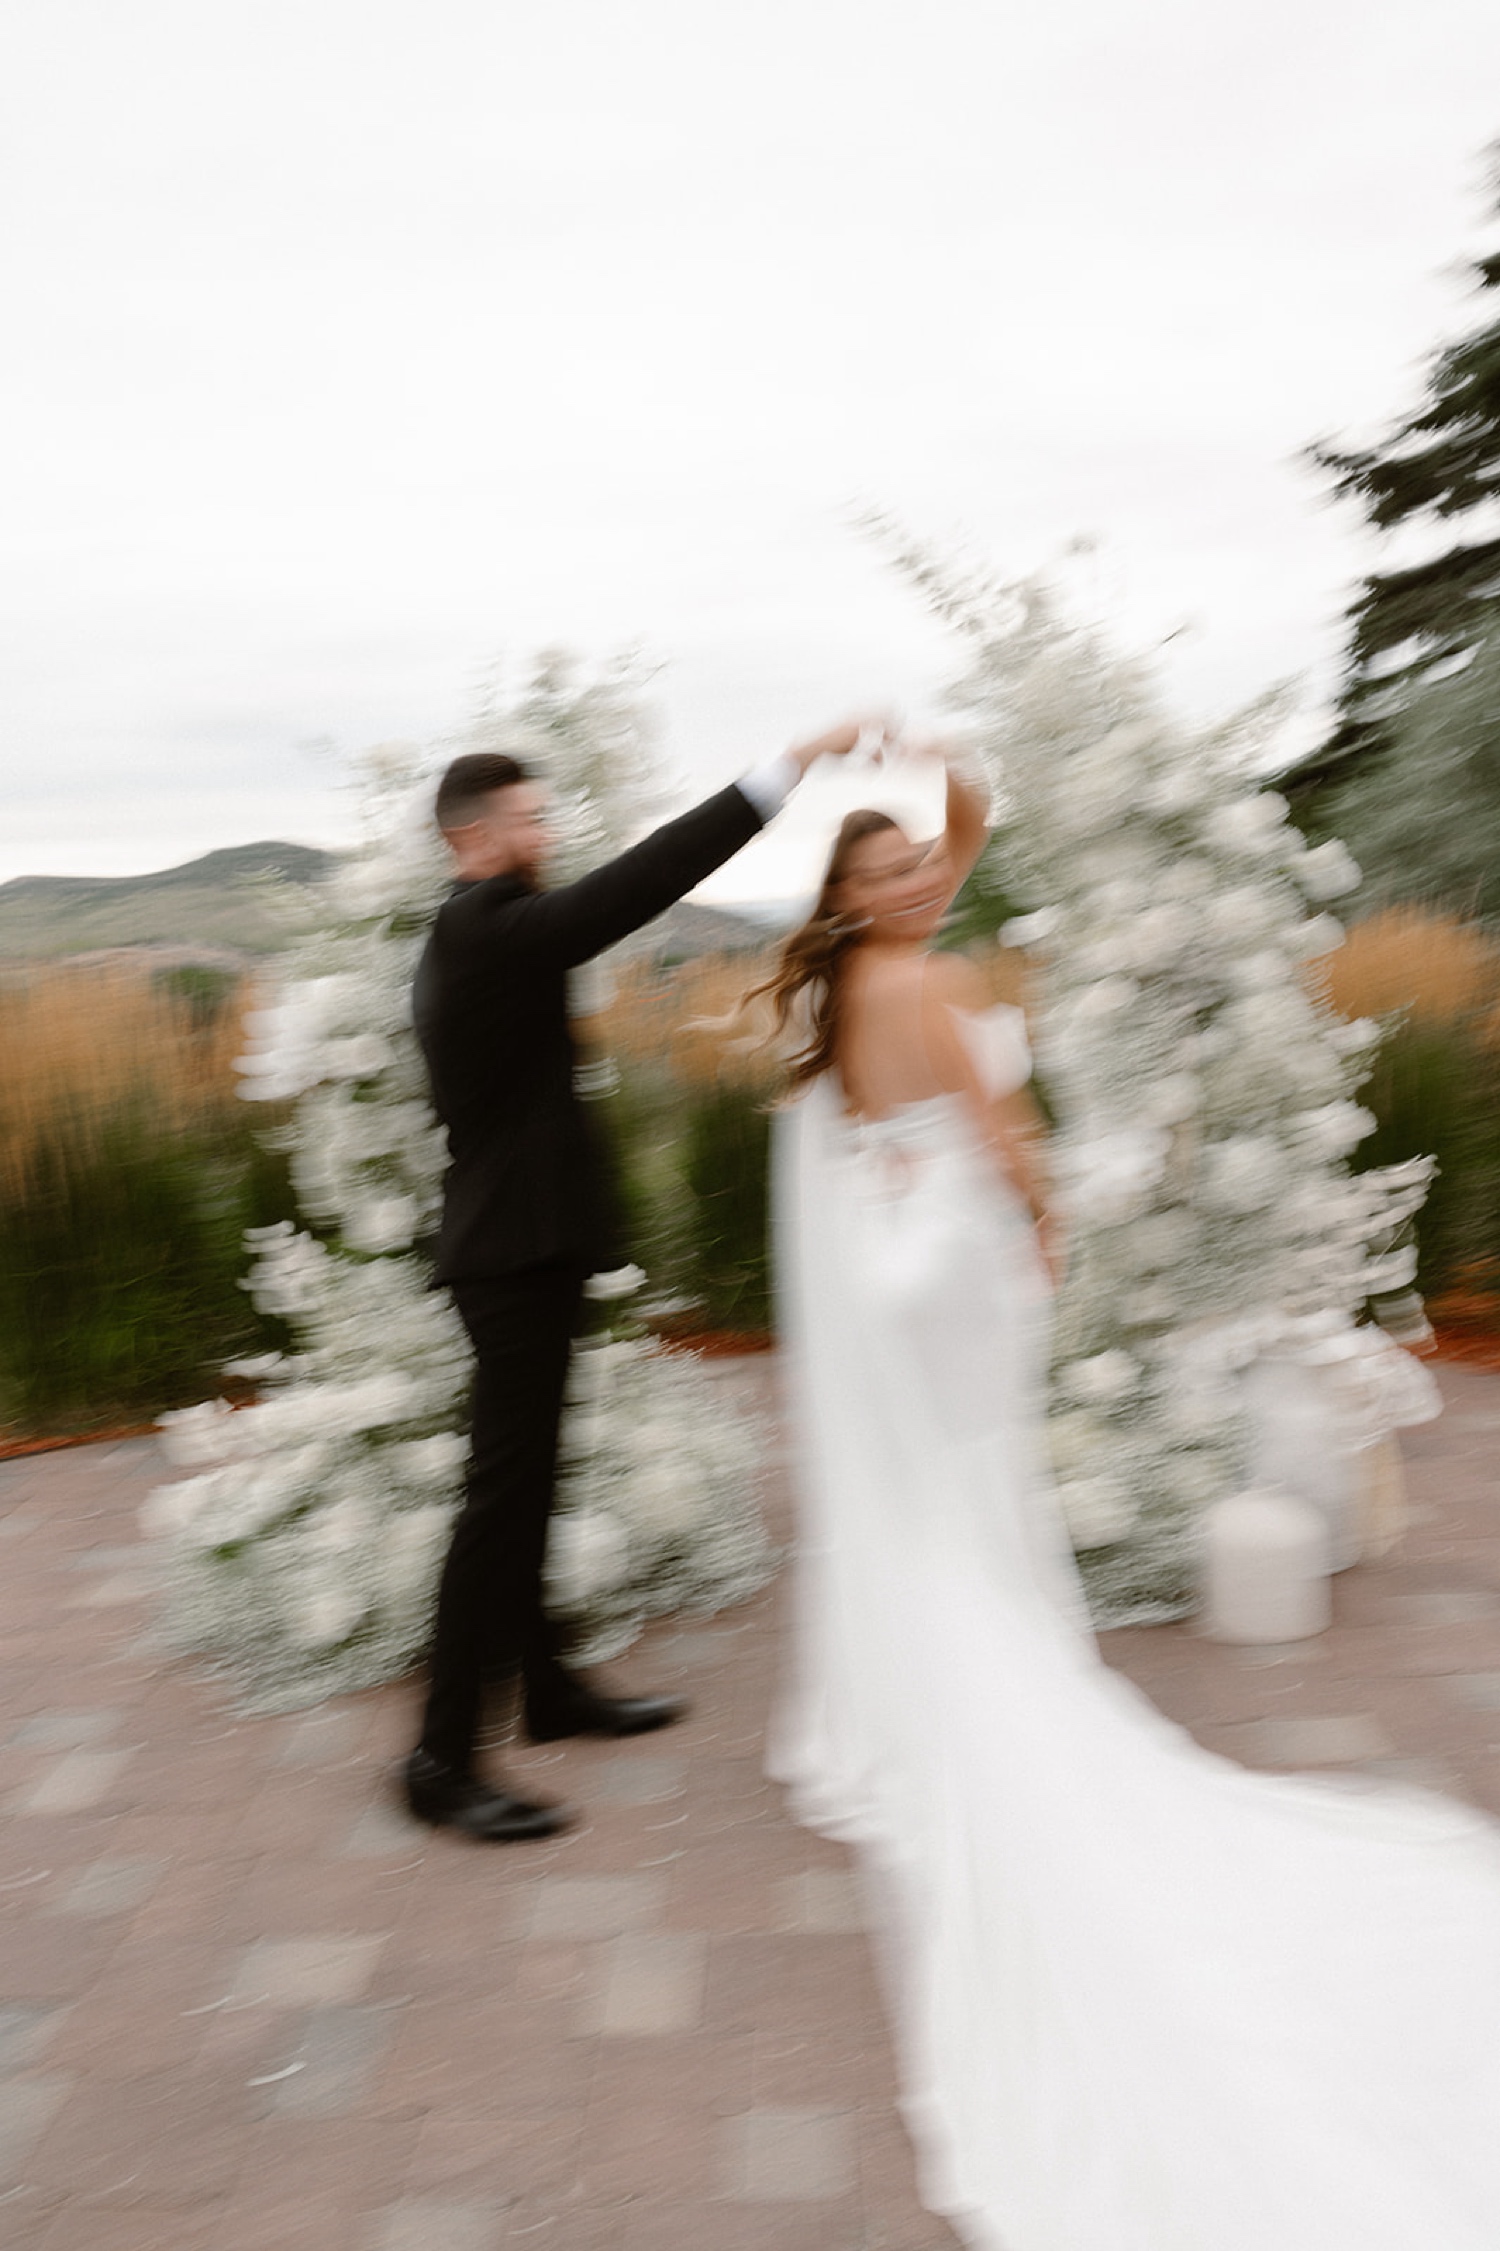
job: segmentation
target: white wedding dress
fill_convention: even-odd
[[[854,1844],[866,1883],[924,2201],[980,2251],[1500,2251],[1500,1827],[1456,1800],[1381,1780],[1252,1773],[1204,1749],[1100,1658],[1039,1441],[1049,1290],[1021,1206],[1002,1185],[955,1095],[906,1105],[881,1123],[850,1123],[826,1077],[781,1117],[774,1170],[777,1253],[801,1518],[794,1572],[795,1651],[767,1762],[805,1824]],[[997,1093],[1030,1072],[1018,1010],[964,1018]]]

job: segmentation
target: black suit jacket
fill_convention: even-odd
[[[763,823],[737,786],[729,786],[583,879],[553,890],[535,890],[511,875],[458,884],[440,909],[415,975],[412,1013],[450,1150],[434,1278],[440,1282],[496,1275],[561,1257],[600,1272],[622,1263],[625,1255],[607,1161],[594,1118],[574,1092],[575,1053],[568,1016],[566,973],[661,913],[745,844]]]

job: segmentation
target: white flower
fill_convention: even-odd
[[[1343,843],[1337,839],[1330,839],[1302,854],[1296,864],[1296,875],[1310,897],[1321,902],[1336,898],[1356,889],[1362,880],[1362,871]]]
[[[1151,812],[1170,819],[1192,812],[1207,801],[1214,788],[1212,777],[1189,760],[1177,762],[1158,773],[1145,784],[1142,794],[1143,805]]]
[[[1263,857],[1277,850],[1280,842],[1280,831],[1288,810],[1287,801],[1274,791],[1262,790],[1236,799],[1215,809],[1207,822],[1207,833],[1220,848],[1230,852]]]
[[[1131,809],[1139,783],[1139,745],[1134,731],[1120,728],[1075,755],[1060,773],[1052,812],[1066,832],[1082,837],[1109,828]]]
[[[1286,961],[1280,953],[1266,949],[1237,960],[1230,965],[1229,980],[1243,993],[1249,994],[1261,990],[1273,990],[1284,984],[1287,974]]]
[[[688,1532],[703,1510],[703,1485],[694,1463],[664,1452],[658,1458],[637,1468],[616,1500],[630,1524],[660,1537]]]
[[[1270,891],[1254,884],[1239,884],[1219,893],[1208,905],[1208,915],[1217,934],[1231,943],[1242,944],[1266,937],[1281,923],[1283,916],[1280,904]]]
[[[1319,1156],[1342,1158],[1376,1127],[1377,1121],[1370,1112],[1351,1100],[1342,1099],[1302,1113],[1298,1121],[1299,1134]]]
[[[1379,1045],[1382,1036],[1381,1027],[1372,1019],[1363,1017],[1349,1020],[1339,1020],[1330,1026],[1326,1035],[1330,1043],[1341,1056],[1361,1058]]]
[[[1151,724],[1139,720],[1123,722],[1108,731],[1095,747],[1099,757],[1114,761],[1133,772],[1137,770],[1143,757],[1158,742],[1160,730]]]
[[[1055,933],[1061,919],[1055,908],[1045,908],[1028,914],[1013,918],[1004,924],[999,933],[1001,941],[1005,946],[1023,949],[1039,946]]]
[[[250,1292],[257,1309],[289,1320],[313,1313],[320,1299],[328,1256],[322,1245],[306,1234],[281,1233],[278,1229],[265,1243],[250,1278]]]
[[[1320,914],[1299,924],[1292,935],[1294,947],[1298,957],[1305,960],[1317,958],[1335,949],[1344,942],[1344,929],[1336,918],[1327,914]]]
[[[1178,1500],[1193,1509],[1199,1509],[1218,1498],[1224,1489],[1224,1474],[1217,1461],[1189,1452],[1177,1456],[1166,1464],[1166,1474]]]
[[[619,1337],[591,1343],[584,1348],[586,1360],[590,1368],[615,1378],[625,1375],[655,1349],[646,1339]]]
[[[1196,918],[1186,905],[1175,902],[1164,902],[1137,914],[1124,934],[1124,954],[1130,966],[1142,974],[1169,967],[1193,940],[1197,929]]]
[[[579,1609],[625,1577],[630,1544],[625,1528],[616,1516],[602,1509],[580,1510],[555,1513],[550,1523],[545,1569],[549,1599],[565,1610]]]
[[[249,1052],[235,1063],[245,1082],[240,1091],[251,1098],[280,1099],[298,1096],[325,1078],[325,1045],[339,1026],[358,1023],[366,1008],[359,981],[346,972],[326,976],[286,980],[269,1008],[247,1012],[244,1023],[251,1042]]]
[[[227,1439],[227,1428],[233,1417],[233,1409],[221,1398],[189,1408],[163,1413],[157,1420],[157,1427],[162,1433],[162,1450],[170,1461],[186,1464],[215,1461],[223,1457]]]
[[[175,1539],[189,1530],[212,1495],[214,1482],[210,1475],[180,1480],[156,1487],[141,1505],[138,1519],[143,1536],[149,1539]]]
[[[1254,989],[1228,1003],[1220,1022],[1230,1047],[1246,1044],[1263,1044],[1284,1050],[1291,1042],[1318,1035],[1315,1018],[1303,993],[1284,982],[1284,967],[1280,986]]]
[[[317,1553],[335,1555],[357,1551],[366,1539],[375,1521],[374,1513],[367,1503],[351,1494],[346,1496],[318,1513],[303,1535],[308,1548]]]
[[[430,1485],[451,1487],[464,1467],[468,1451],[468,1440],[459,1432],[441,1432],[425,1439],[404,1441],[392,1449],[392,1460],[403,1481],[420,1487]]]
[[[1197,1112],[1202,1105],[1203,1095],[1199,1080],[1189,1072],[1171,1073],[1154,1083],[1146,1099],[1143,1114],[1153,1126],[1168,1127],[1182,1123]]]
[[[1160,1130],[1147,1128],[1120,1128],[1083,1142],[1062,1145],[1056,1160],[1062,1192],[1059,1199],[1073,1219],[1105,1221],[1132,1217],[1138,1205],[1160,1179],[1171,1147],[1170,1135]]]
[[[290,1622],[293,1636],[302,1647],[313,1650],[335,1647],[346,1640],[360,1622],[367,1607],[365,1597],[352,1585],[327,1576],[304,1582],[292,1597]]]
[[[1060,1477],[1084,1470],[1112,1440],[1112,1434],[1087,1413],[1073,1411],[1050,1417],[1046,1427],[1049,1449],[1055,1474]]]
[[[1103,1474],[1065,1480],[1057,1490],[1072,1541],[1080,1548],[1103,1546],[1124,1538],[1136,1524],[1138,1511],[1126,1490],[1115,1480]]]
[[[648,1415],[628,1423],[617,1433],[617,1443],[632,1462],[647,1465],[652,1472],[657,1462],[674,1457],[682,1447],[684,1434],[680,1424],[664,1415]]]
[[[1200,1383],[1184,1382],[1169,1394],[1165,1407],[1165,1418],[1170,1429],[1185,1438],[1203,1438],[1212,1436],[1223,1428],[1227,1418],[1226,1402],[1211,1389]]]
[[[1111,1018],[1130,1006],[1139,997],[1139,987],[1132,979],[1121,976],[1106,976],[1082,989],[1073,1004],[1073,1013],[1080,1021],[1091,1022]]]
[[[347,1038],[327,1041],[317,1054],[321,1077],[325,1079],[366,1079],[375,1077],[395,1060],[389,1041],[375,1032],[364,1032]]]
[[[1193,1222],[1181,1207],[1168,1210],[1149,1213],[1131,1222],[1129,1229],[1130,1248],[1139,1267],[1144,1271],[1168,1265],[1186,1253],[1193,1239]]]
[[[1122,1349],[1112,1348],[1070,1364],[1062,1371],[1061,1380],[1064,1387],[1078,1400],[1093,1404],[1108,1404],[1123,1398],[1137,1387],[1141,1374],[1140,1364]]]
[[[645,1283],[647,1278],[644,1270],[637,1265],[629,1264],[622,1267],[590,1275],[584,1285],[584,1295],[595,1300],[611,1300],[635,1294]]]
[[[400,1600],[415,1588],[428,1589],[441,1563],[453,1520],[451,1510],[438,1504],[396,1511],[388,1520],[383,1532],[383,1559],[390,1599]]]
[[[344,1221],[343,1232],[345,1241],[351,1248],[374,1255],[410,1247],[418,1221],[417,1205],[411,1196],[397,1196],[363,1198],[351,1208]]]
[[[599,1452],[607,1442],[611,1428],[609,1416],[599,1408],[576,1404],[569,1412],[565,1426],[566,1449],[570,1457],[584,1461]]]
[[[1154,1280],[1126,1293],[1118,1300],[1120,1319],[1131,1327],[1142,1328],[1162,1327],[1176,1319],[1181,1309],[1177,1294],[1161,1280]]]
[[[1218,1209],[1245,1214],[1274,1202],[1284,1181],[1286,1158],[1280,1143],[1266,1136],[1244,1134],[1232,1136],[1208,1150],[1205,1168],[1205,1200]]]
[[[1216,876],[1212,864],[1196,854],[1175,854],[1158,874],[1158,889],[1167,896],[1190,901],[1204,900],[1214,891]]]

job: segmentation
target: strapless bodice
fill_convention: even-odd
[[[1032,1075],[1032,1058],[1023,1009],[1001,1002],[979,1012],[957,1008],[952,1010],[982,1081],[993,1099],[1018,1090]]]
[[[1005,1002],[983,1010],[951,1009],[985,1091],[994,1099],[1017,1090],[1031,1077],[1032,1061],[1023,1010]],[[874,1144],[919,1140],[953,1114],[964,1115],[964,1096],[953,1092],[943,1092],[895,1104],[879,1118],[865,1119],[846,1112],[843,1121],[857,1141]]]

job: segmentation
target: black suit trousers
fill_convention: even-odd
[[[542,1569],[553,1502],[560,1421],[572,1338],[578,1322],[585,1272],[577,1262],[558,1260],[493,1278],[453,1280],[448,1286],[476,1353],[470,1456],[464,1504],[455,1525],[440,1584],[422,1747],[441,1762],[464,1771],[471,1765],[486,1677],[520,1668],[529,1693],[558,1685],[558,1639],[542,1607]]]

